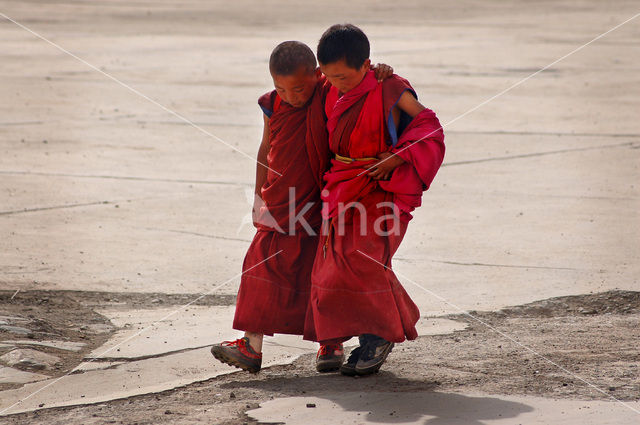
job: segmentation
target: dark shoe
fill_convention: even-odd
[[[393,348],[394,343],[383,339],[374,335],[368,335],[366,344],[360,355],[355,367],[355,372],[359,375],[366,375],[378,372],[380,368]]]
[[[342,344],[329,344],[325,345],[321,345],[316,358],[316,368],[318,372],[328,372],[338,370],[344,361],[344,352]]]
[[[214,357],[222,362],[253,373],[257,373],[261,369],[262,355],[263,354],[255,352],[249,343],[249,337],[244,337],[233,341],[225,341],[219,344],[214,344],[210,351]]]
[[[343,364],[340,368],[340,373],[347,376],[356,376],[357,374],[355,368],[362,350],[361,345],[352,350],[348,359],[346,363]]]

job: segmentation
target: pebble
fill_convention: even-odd
[[[39,370],[52,368],[57,363],[61,361],[59,357],[31,349],[15,349],[1,356],[0,355],[0,360],[9,366],[22,366],[26,368]]]
[[[26,328],[17,326],[5,325],[0,325],[0,331],[3,331],[21,335],[30,335],[34,332]]]

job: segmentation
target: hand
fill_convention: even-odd
[[[392,76],[394,71],[392,67],[388,65],[384,64],[376,64],[375,66],[371,66],[371,69],[375,72],[375,76],[378,81],[378,82],[382,82],[383,80],[388,78]]]
[[[369,173],[367,175],[375,180],[389,180],[392,174],[393,170],[403,163],[405,162],[401,157],[395,154],[388,152],[384,152],[377,156],[380,160],[368,167]]]
[[[265,204],[260,195],[256,193],[254,195],[254,200],[252,210],[252,219],[254,227],[258,228],[258,224],[260,224],[261,207],[265,205]]]

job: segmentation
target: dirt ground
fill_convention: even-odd
[[[266,400],[280,397],[305,395],[332,398],[343,392],[364,391],[420,392],[425,391],[456,392],[478,391],[499,395],[527,395],[594,400],[640,400],[640,353],[637,348],[640,332],[640,292],[609,291],[604,293],[554,298],[492,312],[470,312],[471,317],[461,314],[446,317],[468,323],[468,328],[448,335],[425,336],[396,346],[382,370],[372,377],[349,378],[333,373],[320,375],[315,372],[313,355],[303,356],[290,365],[264,369],[257,375],[239,372],[168,391],[92,405],[45,409],[40,411],[6,416],[3,420],[10,424],[100,424],[105,423],[150,424],[188,422],[234,424],[255,423],[244,414]],[[142,305],[178,305],[187,295],[85,293],[71,291],[55,294],[52,290],[18,293],[12,301],[5,292],[0,298],[2,312],[27,317],[37,314],[39,326],[71,340],[88,342],[87,349],[101,343],[110,332],[95,336],[66,325],[70,323],[109,323],[91,310],[91,306],[105,302]],[[63,374],[81,360],[83,351],[66,356],[65,364],[56,370],[57,374]],[[202,304],[227,304],[234,299],[202,298]],[[542,355],[544,359],[516,344],[521,344]],[[33,333],[32,337],[37,339],[46,334]],[[215,361],[212,357],[202,361]]]
[[[17,323],[9,323],[31,330],[24,338],[0,328],[0,342],[7,340],[22,340],[43,341],[52,339],[87,344],[79,351],[71,351],[42,346],[33,347],[28,344],[15,344],[21,348],[34,348],[39,351],[59,357],[61,361],[51,370],[37,370],[38,373],[55,377],[66,374],[83,361],[86,355],[105,343],[116,331],[116,327],[105,317],[93,310],[95,308],[147,309],[161,306],[181,306],[186,304],[211,306],[218,305],[234,305],[236,296],[224,295],[206,295],[199,297],[192,294],[130,293],[87,291],[58,291],[34,290],[32,291],[0,291],[0,316],[5,316],[23,319]],[[0,383],[0,391],[20,387],[21,384]],[[12,350],[14,347],[0,347],[0,356]],[[19,364],[13,367],[26,371],[34,371]]]

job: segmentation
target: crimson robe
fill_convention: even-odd
[[[311,278],[312,286],[304,333],[305,339],[326,342],[339,342],[364,333],[375,334],[389,341],[398,342],[417,337],[415,325],[420,316],[418,308],[406,292],[391,269],[391,260],[403,238],[413,210],[420,205],[423,191],[429,187],[444,158],[444,134],[433,111],[426,109],[412,119],[407,116],[401,118],[399,128],[395,126],[391,112],[405,90],[415,93],[407,81],[395,75],[379,84],[370,71],[359,85],[340,98],[335,88],[330,89],[326,102],[330,150],[337,155],[324,177],[326,184],[322,192],[324,224]],[[387,151],[395,152],[406,161],[396,168],[388,181],[376,181],[367,176],[366,168],[375,162],[378,155]],[[362,209],[340,207],[358,201]],[[361,159],[349,162],[338,156]],[[378,207],[383,201],[388,206]]]
[[[322,175],[327,168],[329,159],[328,140],[323,104],[329,86],[322,78],[318,83],[313,95],[304,107],[296,108],[282,101],[274,90],[258,99],[260,107],[269,118],[269,140],[271,145],[267,158],[268,171],[267,180],[261,189],[261,197],[264,202],[256,220],[258,229],[244,259],[242,276],[237,299],[233,328],[244,331],[268,335],[279,333],[302,335],[310,290],[310,276],[318,241],[319,228],[322,221],[320,191],[323,184]],[[295,220],[296,216],[302,217],[309,226],[304,225],[302,220]],[[290,189],[295,190],[294,197],[290,199]],[[275,257],[263,261],[279,252]]]

